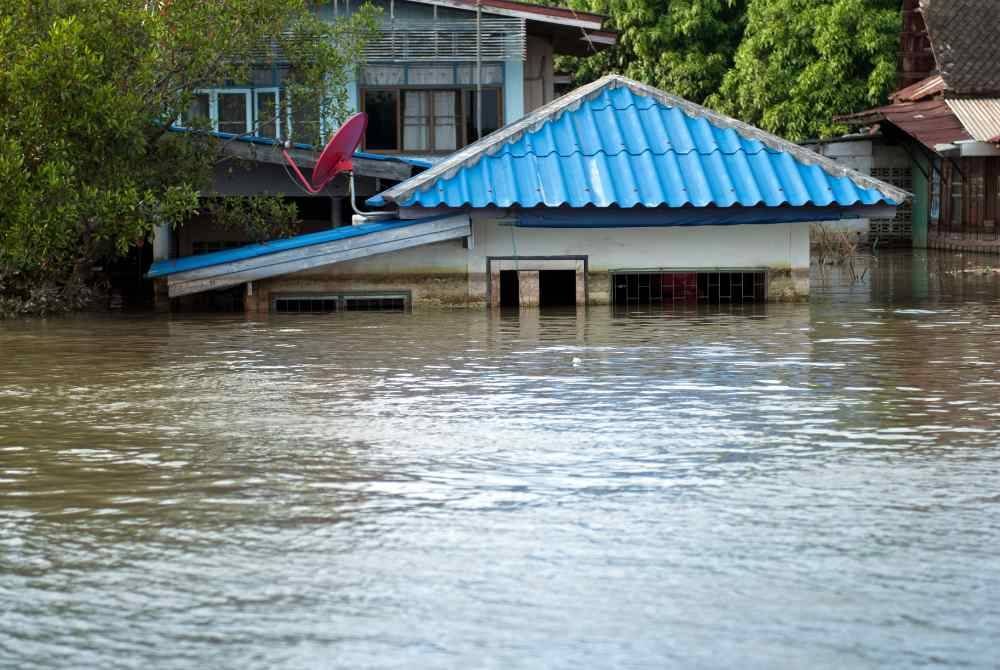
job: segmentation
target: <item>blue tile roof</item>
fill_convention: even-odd
[[[744,207],[896,205],[909,195],[904,191],[857,172],[797,145],[690,102],[617,75],[610,75],[567,95],[457,153],[428,170],[368,200],[373,207],[391,203],[406,207],[616,206],[673,207]]]

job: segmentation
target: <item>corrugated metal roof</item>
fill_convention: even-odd
[[[391,201],[401,206],[498,207],[568,206],[670,207],[693,206],[847,206],[902,202],[909,194],[775,136],[672,95],[616,75],[610,75],[565,96],[460,151],[435,166],[367,201],[375,206]]]
[[[944,99],[936,98],[917,102],[900,102],[836,118],[851,125],[865,125],[887,121],[920,142],[932,151],[936,151],[936,147],[966,140],[972,139],[957,116],[953,113]]]
[[[917,101],[942,93],[946,87],[943,78],[939,75],[934,75],[910,85],[890,95],[890,99],[894,102],[910,102]]]
[[[414,226],[439,220],[450,216],[445,214],[426,218],[402,220],[394,219],[383,222],[378,222],[342,227],[280,239],[214,252],[154,262],[147,273],[147,278],[154,278],[256,258],[334,241],[362,237],[375,233]]]
[[[983,142],[990,142],[1000,134],[1000,98],[981,98],[977,99],[950,99],[946,101],[948,106],[961,122],[973,139]]]

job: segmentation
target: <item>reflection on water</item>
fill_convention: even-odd
[[[0,323],[0,667],[681,667],[896,667],[932,664],[993,668],[1000,622],[1000,369],[1000,277],[969,256],[884,255],[862,283],[848,284],[829,271],[818,276],[812,304],[613,314],[606,309],[502,315],[460,312],[273,318],[257,322],[229,317],[93,317]]]

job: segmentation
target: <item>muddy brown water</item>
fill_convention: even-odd
[[[1000,273],[967,271],[998,259],[886,253],[860,283],[831,272],[816,276],[810,304],[615,314],[608,309],[501,316],[468,311],[269,318],[128,315],[0,322],[0,668],[426,668],[998,667],[1000,645]]]

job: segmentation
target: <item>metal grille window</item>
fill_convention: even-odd
[[[758,302],[765,302],[767,297],[766,270],[721,270],[717,271],[625,271],[612,273],[612,301],[615,306],[652,306],[680,304],[716,304]]]
[[[330,313],[338,311],[339,301],[335,298],[311,297],[302,297],[298,298],[278,298],[274,300],[273,311],[280,313]]]
[[[344,306],[347,311],[404,311],[406,308],[406,298],[403,296],[374,296],[366,297],[360,296],[358,297],[346,297],[344,300]]]
[[[391,311],[396,312],[405,311],[409,305],[410,298],[408,293],[358,293],[356,294],[306,294],[280,295],[272,298],[272,311],[276,313],[293,314],[324,314],[348,311]]]

